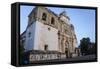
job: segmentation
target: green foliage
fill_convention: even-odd
[[[95,54],[96,50],[95,47],[95,43],[90,42],[90,38],[82,38],[80,41],[80,46],[82,55],[84,55]]]

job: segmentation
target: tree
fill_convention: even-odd
[[[87,55],[88,53],[88,46],[90,42],[90,38],[88,37],[89,38],[84,38],[80,40],[80,46],[82,55]]]
[[[88,54],[96,54],[96,47],[95,43],[91,42],[89,45],[88,50]]]

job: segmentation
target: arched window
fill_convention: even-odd
[[[46,13],[43,13],[42,18],[42,20],[46,21],[47,16]]]
[[[51,24],[55,24],[55,21],[53,17],[51,19]]]

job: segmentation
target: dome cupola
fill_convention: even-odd
[[[70,19],[67,15],[66,12],[67,11],[62,11],[59,15],[60,19],[61,20],[65,22],[66,23],[71,24],[69,23]]]

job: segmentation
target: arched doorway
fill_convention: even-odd
[[[67,40],[65,42],[65,50],[66,58],[69,58],[69,44]]]
[[[68,48],[65,48],[65,49],[66,58],[70,57],[68,55]]]

